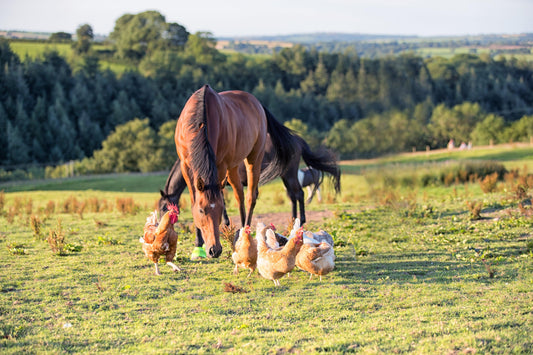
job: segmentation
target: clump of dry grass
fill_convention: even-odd
[[[30,198],[28,198],[25,202],[25,211],[26,215],[31,215],[33,211],[33,200]]]
[[[223,225],[221,229],[221,234],[223,239],[227,241],[230,246],[232,250],[232,253],[235,249],[234,248],[234,244],[235,234],[237,230],[237,228],[230,220],[230,224],[229,226]]]
[[[528,173],[527,168],[525,166],[521,173],[519,170],[514,170],[505,175],[505,180],[507,184],[515,199],[521,201],[530,197],[528,193],[531,188],[533,188],[533,175]]]
[[[54,201],[50,200],[49,200],[46,205],[44,209],[44,212],[47,219],[51,214],[55,213],[56,205]]]
[[[79,203],[79,202],[75,196],[71,195],[67,198],[67,199],[63,201],[62,206],[62,212],[65,213],[75,213],[78,207]]]
[[[120,213],[124,215],[128,214],[130,215],[134,215],[138,212],[139,208],[139,206],[134,202],[133,198],[129,197],[127,198],[117,198],[116,201],[116,205],[117,209]]]
[[[6,215],[6,219],[8,223],[9,224],[13,224],[14,222],[15,217],[18,213],[15,207],[16,206],[10,206],[8,210]]]
[[[30,226],[33,232],[34,236],[36,240],[44,240],[45,238],[42,229],[44,223],[43,222],[38,216],[34,215],[33,214],[30,218]]]
[[[483,206],[483,202],[482,201],[476,202],[477,201],[470,202],[472,201],[466,201],[466,204],[470,212],[470,216],[471,220],[478,220],[482,218],[481,215],[481,211]]]
[[[497,172],[494,172],[494,173],[487,175],[482,179],[479,179],[479,183],[481,188],[484,193],[492,193],[496,191],[497,185],[497,184],[499,177]]]
[[[49,231],[49,235],[47,241],[53,253],[59,255],[63,255],[64,253],[65,241],[65,237],[64,233],[62,229],[61,219],[58,218],[56,228]]]

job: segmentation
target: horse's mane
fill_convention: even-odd
[[[220,191],[215,155],[213,150],[208,140],[208,126],[206,104],[205,95],[210,86],[205,85],[192,95],[196,97],[196,101],[193,115],[189,119],[189,127],[190,132],[197,132],[191,142],[190,157],[190,162],[192,170],[196,172],[196,178],[201,177],[204,181],[204,191],[210,201]]]

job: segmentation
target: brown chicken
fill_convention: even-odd
[[[235,244],[235,250],[232,255],[233,262],[235,263],[234,274],[237,275],[239,267],[246,268],[250,270],[248,277],[251,275],[256,268],[257,256],[257,243],[255,239],[251,235],[251,229],[249,225],[245,227],[240,229],[239,233],[239,237]]]
[[[257,266],[258,272],[265,278],[273,281],[276,286],[280,286],[279,279],[292,270],[295,266],[295,261],[297,253],[299,252],[303,242],[303,230],[301,229],[297,232],[295,237],[289,240],[286,245],[279,249],[273,249],[268,246],[265,240],[266,235],[269,234],[268,238],[275,238],[274,232],[266,227],[263,223],[258,223],[256,236],[258,249]]]
[[[334,269],[335,254],[332,246],[328,243],[324,241],[317,243],[308,243],[306,240],[296,257],[296,266],[301,269],[310,273],[310,280],[313,275],[319,275],[322,281],[322,275],[326,275]]]
[[[172,262],[176,253],[178,236],[174,229],[174,224],[178,221],[179,210],[177,206],[169,204],[168,209],[159,222],[157,220],[157,212],[153,212],[147,219],[147,221],[144,227],[144,235],[139,239],[142,244],[142,249],[145,254],[155,265],[155,275],[161,275],[158,265],[159,258],[164,255],[166,260],[166,264],[170,266],[175,272],[181,269]]]

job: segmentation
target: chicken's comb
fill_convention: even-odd
[[[251,227],[248,225],[247,224],[244,228],[244,232],[250,234],[251,232]]]
[[[276,229],[276,228],[274,224],[272,223],[270,223],[270,230],[271,228],[274,232]]]
[[[177,205],[170,203],[167,204],[167,208],[169,211],[173,211],[177,213],[178,215],[179,213],[179,207]]]

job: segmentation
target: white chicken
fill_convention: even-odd
[[[316,243],[325,242],[332,246],[333,247],[334,246],[334,242],[333,238],[330,234],[323,230],[319,230],[321,231],[315,233],[310,231],[305,231],[304,234],[304,243],[308,242],[309,243]]]

